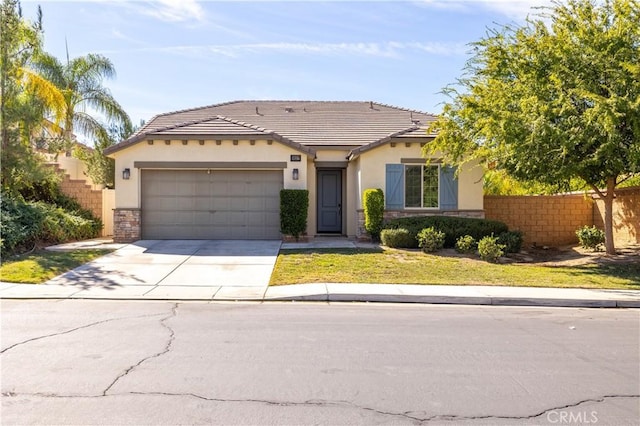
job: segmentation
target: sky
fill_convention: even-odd
[[[104,83],[136,124],[157,114],[236,100],[338,100],[371,101],[438,114],[447,99],[441,92],[444,87],[455,82],[469,57],[469,44],[485,36],[488,30],[502,25],[522,23],[533,7],[549,5],[548,0],[476,0],[354,1],[221,1],[165,0],[140,1],[94,0],[90,1],[22,0],[23,17],[35,19],[37,4],[42,6],[45,50],[61,59],[66,58],[66,45],[70,58],[97,52],[109,58],[115,66],[117,77]]]

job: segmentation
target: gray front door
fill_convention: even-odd
[[[318,185],[317,189],[318,197],[317,207],[318,227],[318,232],[335,233],[342,233],[342,170],[319,170],[317,173],[317,181]]]

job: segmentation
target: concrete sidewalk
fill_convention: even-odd
[[[6,283],[0,283],[0,299],[86,299],[131,300],[211,301],[253,301],[258,302],[281,301],[352,302],[371,302],[481,305],[522,306],[626,308],[640,308],[640,291],[628,290],[569,289],[488,286],[399,285],[391,284],[347,284],[321,283],[275,286],[266,287],[259,291],[254,287],[235,287],[233,293],[224,290],[224,286],[209,287],[181,285],[162,293],[153,290],[155,286],[147,285],[121,286],[104,288],[92,287],[83,288],[59,284],[43,284],[39,285]]]
[[[7,283],[0,282],[0,299],[86,299],[131,300],[211,301],[256,301],[377,302],[400,303],[534,306],[579,307],[640,308],[640,290],[575,289],[497,286],[468,286],[318,283],[275,286],[268,286],[269,277],[279,248],[354,248],[372,245],[341,238],[318,238],[310,243],[251,242],[221,241],[141,241],[127,245],[110,244],[110,240],[95,240],[66,244],[48,248],[54,250],[70,250],[86,248],[112,248],[116,251],[40,285]]]

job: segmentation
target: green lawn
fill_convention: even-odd
[[[41,250],[24,256],[18,256],[11,258],[3,259],[0,269],[0,281],[37,284],[42,283],[54,277],[77,267],[96,258],[112,252],[114,250],[80,250],[65,252]]]
[[[281,250],[270,284],[277,285],[320,282],[351,283],[384,283],[456,285],[497,285],[547,287],[626,289],[640,289],[640,263],[616,263],[555,267],[532,264],[493,264],[471,258],[442,256],[414,251],[387,249],[327,249],[325,250]]]

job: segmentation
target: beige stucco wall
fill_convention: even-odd
[[[385,164],[400,164],[403,159],[422,159],[422,148],[420,142],[413,142],[399,139],[391,143],[387,143],[363,153],[359,158],[358,171],[360,185],[358,189],[357,209],[362,209],[362,194],[365,189],[374,188],[385,189],[386,173]],[[475,165],[466,165],[461,168],[458,175],[459,182],[458,209],[463,210],[483,210],[482,168]],[[435,155],[434,159],[439,158]]]
[[[484,210],[483,183],[483,169],[478,160],[468,163],[462,166],[461,171],[458,176],[459,183],[458,188],[458,209],[463,210]]]
[[[307,224],[307,235],[312,236],[316,234],[317,226],[316,216],[317,202],[317,187],[316,170],[314,161],[312,158],[308,158],[307,163],[307,180],[309,195],[308,217]]]
[[[102,221],[103,223],[102,236],[113,236],[114,232],[114,225],[113,210],[115,207],[115,189],[102,189]]]
[[[65,153],[60,153],[55,159],[55,154],[48,154],[44,154],[47,162],[57,164],[64,172],[64,173],[69,175],[71,180],[84,180],[87,184],[91,185],[93,190],[102,189],[102,187],[94,183],[87,173],[87,168],[84,162],[78,158],[71,156],[66,156]]]
[[[209,161],[222,162],[287,162],[287,168],[283,169],[284,189],[306,189],[308,177],[306,155],[301,152],[276,141],[272,141],[270,146],[266,140],[257,140],[253,146],[249,140],[239,140],[236,146],[232,140],[223,140],[219,146],[215,140],[205,140],[204,145],[200,145],[197,140],[188,140],[185,146],[181,140],[171,140],[168,146],[164,140],[154,140],[153,145],[149,145],[146,140],[111,155],[116,161],[116,193],[115,208],[140,208],[140,170],[134,167],[134,162],[139,161],[184,162],[205,162]],[[129,167],[131,175],[129,180],[122,180],[122,170]],[[293,154],[302,155],[303,161],[299,162],[291,162],[289,157]],[[299,171],[299,180],[293,180],[291,171],[296,167]]]
[[[343,162],[347,161],[347,157],[351,149],[344,149],[340,150],[336,149],[318,149],[316,153],[316,162],[330,161],[331,162]]]

